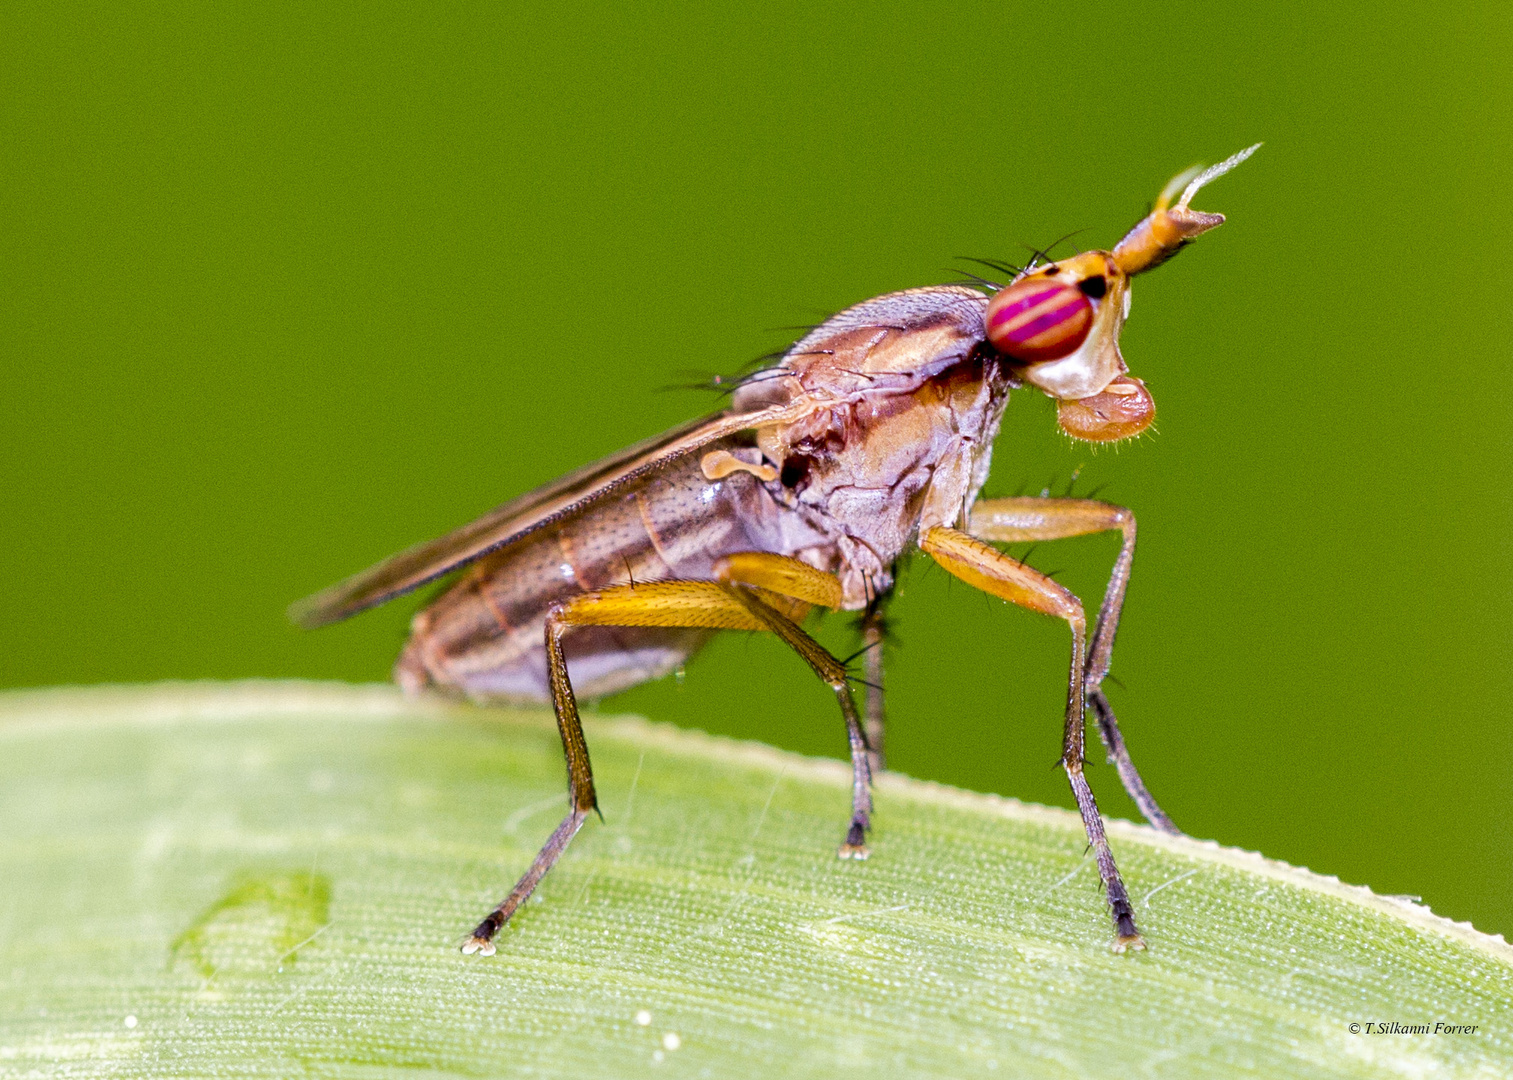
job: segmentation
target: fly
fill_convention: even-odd
[[[833,692],[845,723],[853,771],[852,808],[839,857],[866,859],[874,772],[883,767],[882,633],[896,560],[916,548],[962,581],[1013,604],[1065,620],[1073,636],[1061,758],[1106,890],[1118,951],[1145,948],[1083,769],[1085,713],[1090,710],[1126,789],[1152,826],[1178,833],[1139,778],[1103,690],[1134,554],[1137,524],[1131,510],[1100,501],[1062,497],[978,499],[1009,392],[1028,385],[1056,399],[1060,430],[1078,440],[1109,443],[1138,435],[1155,419],[1155,404],[1144,383],[1130,375],[1118,348],[1133,276],[1156,267],[1225,217],[1189,209],[1194,194],[1253,154],[1255,145],[1210,168],[1188,170],[1166,185],[1152,211],[1112,248],[1016,269],[1009,285],[920,287],[867,300],[832,317],[792,346],[777,364],[738,383],[728,410],[684,425],[525,494],[445,537],[417,546],[293,606],[291,616],[307,628],[335,622],[466,567],[446,592],[415,616],[394,677],[410,693],[432,688],[478,700],[551,702],[556,715],[568,769],[570,810],[510,893],[471,933],[462,952],[492,955],[495,938],[598,807],[575,694],[605,695],[675,671],[718,630],[771,631],[789,645]],[[1081,600],[1049,577],[999,551],[993,544],[1044,541],[1116,530],[1123,540],[1090,636]],[[849,670],[801,627],[815,608],[860,611],[867,691],[862,713],[852,699]]]

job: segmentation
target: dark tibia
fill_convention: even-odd
[[[885,748],[884,673],[883,650],[886,633],[886,625],[882,608],[884,601],[880,596],[866,610],[860,624],[864,659],[865,697],[864,731],[871,754],[872,772],[881,772],[885,767]]]
[[[1099,733],[1111,759],[1114,763],[1125,788],[1144,816],[1151,825],[1168,834],[1182,835],[1182,831],[1176,827],[1167,814],[1162,810],[1146,787],[1128,752],[1119,729],[1116,716],[1101,689],[1089,689],[1086,700],[1096,716]]]
[[[479,924],[463,947],[463,953],[480,952],[484,955],[491,955],[495,950],[493,939],[521,905],[528,899],[547,872],[551,869],[587,818],[587,811],[574,809],[562,822],[552,834],[531,865],[504,901]]]
[[[1123,952],[1130,948],[1144,949],[1145,945],[1135,925],[1133,909],[1107,841],[1102,820],[1095,800],[1080,767],[1074,768],[1068,763],[1067,770],[1072,789],[1090,842],[1093,847],[1100,875],[1105,887],[1116,930],[1115,952]]]

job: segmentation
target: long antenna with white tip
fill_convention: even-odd
[[[1254,154],[1263,144],[1259,142],[1205,169],[1188,183],[1176,205],[1175,210],[1187,210],[1191,200],[1202,187],[1233,169]]]

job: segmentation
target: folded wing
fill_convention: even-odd
[[[406,550],[350,578],[291,605],[288,614],[299,625],[312,628],[336,622],[412,590],[517,541],[539,529],[572,516],[594,502],[646,476],[672,461],[742,430],[795,420],[812,407],[802,403],[774,406],[747,413],[726,412],[692,421],[575,471],[504,504],[454,532]]]

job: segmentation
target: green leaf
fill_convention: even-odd
[[[588,732],[606,823],[590,822],[488,959],[458,953],[465,934],[508,889],[565,809],[565,770],[549,715],[408,702],[391,689],[288,682],[23,692],[0,697],[0,871],[8,903],[0,937],[0,1074],[144,1076],[416,1075],[653,1076],[1227,1077],[1502,1076],[1513,1074],[1513,949],[1415,905],[1233,850],[1113,821],[1110,834],[1150,951],[1116,956],[1104,900],[1075,815],[883,776],[870,861],[836,860],[848,804],[847,767],[628,719],[589,719]],[[1374,1034],[1363,1025],[1473,1025],[1457,1034]]]

